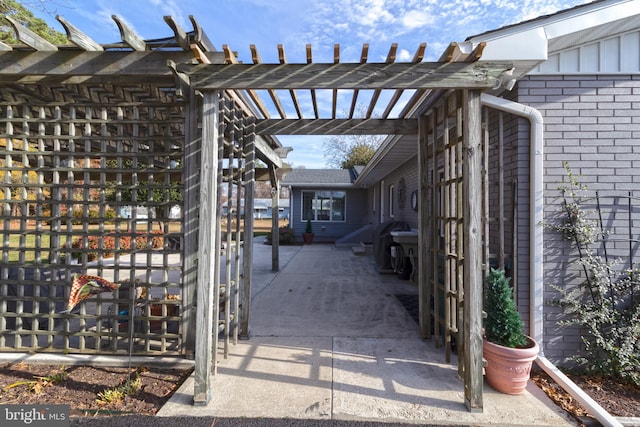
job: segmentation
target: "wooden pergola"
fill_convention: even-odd
[[[139,331],[130,325],[125,333],[103,327],[108,315],[101,311],[101,304],[128,304],[128,298],[98,299],[96,314],[82,307],[80,324],[57,313],[53,303],[34,312],[48,323],[44,346],[35,325],[27,333],[31,338],[25,346],[18,332],[12,344],[2,339],[0,349],[123,353],[117,342],[138,339],[144,343],[139,352],[149,354],[158,340],[168,340],[176,353],[195,358],[194,404],[205,404],[210,400],[219,330],[225,331],[225,355],[230,340],[249,333],[251,287],[253,183],[261,172],[255,168],[255,159],[264,161],[274,188],[279,188],[275,170],[282,166],[276,135],[381,134],[415,138],[420,157],[420,219],[419,272],[421,327],[425,331],[429,318],[430,276],[430,214],[424,207],[429,205],[428,148],[441,121],[427,101],[439,94],[454,94],[460,115],[443,129],[445,134],[454,127],[460,130],[462,179],[456,197],[460,200],[463,223],[459,274],[463,275],[463,337],[460,370],[465,386],[465,402],[471,411],[482,410],[482,161],[481,92],[501,85],[513,64],[481,61],[482,45],[467,54],[454,42],[438,62],[424,62],[425,43],[419,46],[411,62],[396,62],[396,45],[391,46],[386,62],[369,62],[367,45],[363,46],[359,63],[341,62],[339,45],[335,45],[333,63],[314,63],[311,45],[306,48],[307,63],[288,63],[283,46],[278,46],[279,64],[263,63],[255,46],[251,47],[253,64],[240,63],[229,46],[216,50],[193,17],[193,31],[186,32],[170,17],[164,18],[174,34],[166,39],[143,40],[114,15],[122,41],[102,46],[59,16],[71,44],[55,47],[10,19],[21,45],[0,45],[0,102],[4,124],[0,137],[7,141],[3,150],[3,244],[0,279],[1,296],[9,296],[11,284],[18,283],[17,300],[25,297],[27,286],[43,286],[53,275],[66,281],[78,269],[94,268],[98,274],[112,273],[115,281],[139,279],[136,268],[117,266],[119,258],[130,255],[130,265],[142,265],[144,286],[161,291],[162,313],[160,333],[152,334],[150,312],[136,313],[136,318],[148,323]],[[114,231],[100,226],[107,217],[105,191],[114,191],[116,206],[141,205],[166,213],[175,201],[138,192],[142,183],[167,195],[176,185],[182,194],[182,217],[177,231],[164,213],[146,221],[146,227],[124,229],[125,220],[116,219]],[[17,282],[9,276],[10,239],[16,235],[24,252],[29,234],[36,238],[35,256],[37,266],[43,253],[59,268],[47,274],[38,266],[32,279],[25,273],[34,265],[21,256],[17,264]],[[153,221],[159,222],[162,248],[147,246],[127,251],[116,251],[116,263],[109,264],[103,236],[111,232],[117,241],[143,234],[151,240]],[[167,324],[177,318],[166,309],[172,289],[181,295],[180,332],[171,335]],[[4,298],[0,309],[14,308],[13,322],[18,330],[26,328],[27,307],[18,302],[10,307]],[[332,90],[332,110],[329,117],[321,117],[316,97],[317,90]],[[350,113],[345,117],[338,117],[338,91],[351,91]],[[355,117],[360,91],[373,91],[364,117]],[[312,117],[303,117],[300,93],[309,93],[314,113]],[[87,244],[97,235],[97,264],[89,264]],[[75,251],[81,253],[79,268],[61,256]],[[232,199],[238,209],[222,211],[222,194]],[[97,212],[98,228],[93,227],[94,191],[101,202]],[[287,92],[296,114],[286,112],[281,94]],[[60,303],[66,297],[50,286],[49,299]],[[277,217],[274,221],[274,268],[277,268]],[[69,344],[79,332],[88,340],[75,348]],[[392,92],[382,109],[377,103],[384,91]],[[42,306],[40,291],[33,293],[33,306]],[[99,345],[107,335],[117,343],[110,347]],[[412,94],[404,107],[398,104],[406,90]],[[80,249],[72,247],[70,239],[80,236]],[[159,253],[164,258],[158,267],[151,259]],[[0,317],[0,329],[7,329],[7,317]],[[170,256],[179,256],[179,267],[172,266]],[[171,271],[178,268],[180,278],[171,280]],[[56,347],[57,336],[63,336],[64,346]],[[246,217],[240,217],[242,196]],[[384,110],[380,117],[373,117],[376,109]],[[163,279],[151,279],[156,271]],[[244,239],[239,229],[244,220]],[[167,345],[157,352],[167,354]],[[395,106],[402,112],[393,116]]]

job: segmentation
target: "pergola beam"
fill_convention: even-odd
[[[122,51],[59,51],[55,52],[37,51],[17,51],[0,51],[0,84],[31,83],[63,83],[68,84],[113,83],[120,82],[129,84],[140,83],[164,83],[174,84],[174,77],[167,61],[182,63],[192,61],[194,56],[191,52],[179,51],[146,51],[142,52]],[[212,63],[223,63],[225,54],[219,52],[207,52],[206,54]]]
[[[513,68],[512,63],[477,62],[473,63],[452,63],[423,62],[419,63],[349,63],[327,64],[312,63],[308,64],[250,64],[200,65],[182,64],[178,65],[178,71],[190,75],[192,84],[198,90],[286,89],[425,89],[438,88],[461,89],[488,89],[499,85],[501,74]]]
[[[256,121],[256,133],[264,135],[414,135],[418,133],[418,124],[417,119],[266,119]]]
[[[279,168],[282,167],[282,161],[280,157],[268,144],[262,137],[256,137],[254,143],[256,152],[256,156],[261,160],[268,164],[274,165]]]

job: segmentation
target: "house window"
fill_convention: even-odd
[[[302,220],[342,222],[346,221],[346,193],[339,191],[302,191]]]
[[[388,209],[390,218],[394,218],[394,205],[395,199],[394,195],[395,185],[393,185],[393,184],[389,186],[389,195],[388,199],[389,203]]]

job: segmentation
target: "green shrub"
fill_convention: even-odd
[[[511,348],[524,347],[527,343],[527,339],[523,329],[523,323],[513,298],[513,290],[509,284],[509,278],[506,277],[504,270],[492,268],[485,278],[487,296],[485,305],[485,309],[487,316],[484,323],[485,329],[485,338],[492,343]]]
[[[279,227],[279,244],[290,244],[295,243],[295,237],[292,227],[291,229],[289,226]],[[266,244],[272,244],[272,232],[268,232],[266,236]]]
[[[621,260],[609,261],[598,255],[597,244],[609,233],[598,220],[592,218],[590,212],[582,209],[583,197],[581,193],[587,187],[581,186],[566,162],[565,164],[570,184],[560,188],[566,196],[561,209],[564,215],[557,225],[543,224],[548,228],[552,229],[560,233],[578,249],[579,258],[578,262],[584,273],[584,282],[572,289],[553,286],[562,295],[559,303],[570,317],[559,324],[567,326],[572,325],[580,326],[586,332],[581,336],[585,349],[584,354],[570,358],[588,372],[621,379],[640,386],[640,290],[638,284],[640,280],[640,268],[622,269],[616,266]]]

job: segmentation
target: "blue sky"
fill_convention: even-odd
[[[341,44],[341,62],[358,62],[363,43],[369,43],[369,62],[383,62],[392,43],[399,43],[397,61],[409,61],[421,42],[427,42],[426,61],[436,60],[451,41],[462,41],[472,35],[590,2],[583,0],[300,0],[46,0],[45,4],[50,12],[34,11],[36,15],[48,21],[53,28],[64,31],[54,17],[60,14],[96,41],[103,44],[119,40],[118,28],[110,16],[117,15],[123,19],[145,40],[170,36],[172,32],[163,19],[163,15],[172,15],[187,32],[192,29],[188,16],[193,14],[217,49],[225,44],[238,53],[240,60],[251,64],[250,44],[255,44],[264,62],[278,62],[277,45],[283,43],[289,63],[306,63],[305,44],[313,45],[314,62],[333,62],[333,45]],[[322,145],[326,137],[279,137],[283,145],[294,147],[287,160],[295,167],[325,168]]]

